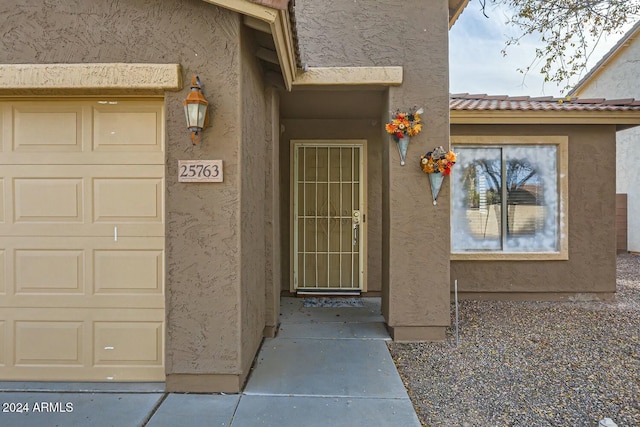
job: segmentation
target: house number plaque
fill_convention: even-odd
[[[178,181],[187,183],[194,182],[204,183],[215,182],[223,182],[223,164],[222,160],[178,160]]]

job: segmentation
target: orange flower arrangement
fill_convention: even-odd
[[[446,152],[441,145],[433,150],[421,156],[421,167],[424,173],[430,174],[433,173],[441,173],[445,176],[450,175],[452,167],[453,167],[457,160],[456,154],[450,150]]]
[[[422,129],[421,119],[420,115],[424,112],[422,108],[417,109],[415,106],[413,109],[408,112],[401,112],[398,110],[393,114],[391,122],[387,123],[385,127],[386,132],[392,135],[396,142],[400,139],[402,139],[406,136],[412,137],[418,134]]]

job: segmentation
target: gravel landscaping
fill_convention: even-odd
[[[390,343],[389,348],[422,423],[427,426],[598,426],[598,421],[606,417],[611,418],[619,427],[640,426],[640,255],[618,255],[618,273],[616,302],[524,302],[460,301],[459,346],[455,345],[455,329],[449,328],[445,343],[404,344]]]

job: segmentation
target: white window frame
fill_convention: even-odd
[[[569,209],[568,204],[568,136],[509,136],[505,135],[483,136],[461,136],[457,135],[450,138],[452,147],[464,145],[494,147],[520,145],[555,145],[557,149],[557,154],[558,204],[558,250],[551,252],[518,252],[496,251],[452,251],[450,260],[564,260],[568,260]],[[453,214],[455,195],[451,196],[451,209]],[[453,173],[456,173],[455,167]]]

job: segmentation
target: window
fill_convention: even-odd
[[[452,137],[453,150],[458,156],[458,162],[451,175],[452,197],[452,259],[567,259],[566,225],[567,195],[566,159],[567,137],[459,137]]]

